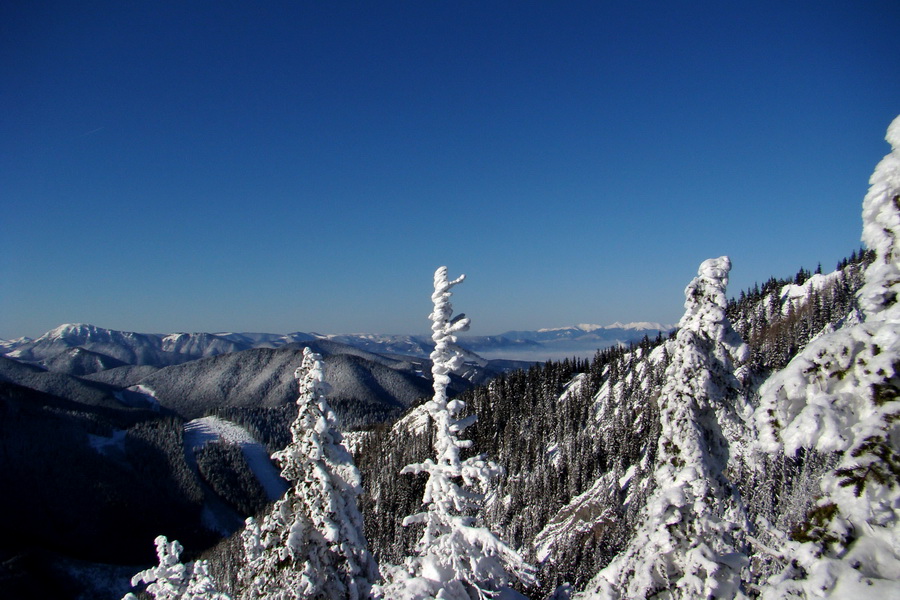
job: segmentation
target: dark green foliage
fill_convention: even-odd
[[[887,380],[883,382],[872,386],[872,394],[873,400],[877,406],[883,406],[889,402],[900,400],[900,388],[892,380]],[[893,368],[895,374],[900,369],[900,365],[894,363]]]
[[[375,424],[393,422],[404,412],[405,407],[400,405],[389,405],[383,402],[379,402],[363,399],[335,397],[328,399],[329,403],[336,415],[341,429],[347,431],[371,426]]]
[[[235,592],[238,586],[240,572],[244,558],[244,552],[242,540],[239,532],[229,537],[221,540],[216,545],[200,554],[197,558],[201,560],[208,560],[211,578],[216,582],[218,590],[235,597]],[[259,511],[255,516],[259,522],[271,511],[271,503]]]
[[[829,525],[838,513],[838,509],[837,505],[830,503],[825,505],[817,506],[808,512],[806,520],[800,524],[791,531],[791,538],[796,541],[801,542],[814,542],[823,545],[827,545],[842,542],[842,539],[829,529]]]
[[[172,498],[184,498],[199,505],[203,499],[203,495],[194,475],[185,459],[182,440],[183,425],[180,419],[172,417],[140,422],[126,432],[124,448],[127,455],[131,459],[141,479],[159,486],[164,493]]]
[[[250,469],[239,446],[223,442],[208,443],[195,454],[199,471],[204,480],[218,495],[229,503],[244,517],[254,515],[267,504],[267,497],[262,487]]]
[[[400,475],[400,470],[408,464],[420,462],[432,455],[432,431],[430,423],[426,423],[422,433],[406,433],[401,436],[393,434],[389,426],[379,425],[366,434],[365,438],[354,458],[362,477],[363,488],[366,492],[359,500],[359,508],[363,512],[366,537],[370,548],[378,561],[400,564],[404,557],[412,554],[415,543],[420,538],[420,531],[401,525],[402,518],[420,511],[426,476]]]
[[[296,403],[291,403],[276,407],[225,407],[214,410],[209,413],[225,420],[233,422],[243,427],[258,441],[264,445],[270,454],[284,449],[291,441],[290,425],[296,417],[298,409]]]
[[[900,455],[893,448],[891,444],[884,436],[879,435],[866,438],[863,443],[852,451],[851,456],[855,458],[867,458],[864,463],[836,470],[836,476],[845,478],[838,483],[843,487],[853,487],[855,496],[859,497],[870,481],[886,487],[892,487],[900,484]]]
[[[593,360],[571,359],[539,365],[501,376],[460,396],[467,404],[466,412],[478,415],[478,421],[462,435],[474,443],[465,455],[485,454],[503,466],[504,472],[496,483],[496,501],[490,502],[484,518],[503,540],[529,554],[531,542],[557,512],[612,468],[623,473],[648,452],[654,455],[658,428],[655,403],[636,387],[632,392],[637,401],[628,405],[601,429],[607,433],[597,436],[594,396],[606,380],[629,370],[628,353],[646,352],[664,341],[661,336],[654,340],[646,338],[631,348],[609,348],[598,352]],[[419,533],[399,525],[403,517],[419,510],[425,478],[398,475],[404,465],[423,460],[431,453],[431,433],[392,432],[389,427],[376,427],[367,437],[355,456],[366,492],[362,502],[368,541],[380,560],[397,563],[410,553]],[[582,587],[624,544],[637,515],[634,505],[603,526],[586,531],[572,550],[558,555],[540,568],[541,593],[549,593],[565,580]],[[582,385],[561,403],[560,396],[568,382],[580,372]],[[665,361],[651,375],[660,381]]]

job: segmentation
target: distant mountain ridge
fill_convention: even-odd
[[[216,335],[204,333],[147,334],[106,329],[86,324],[63,324],[36,339],[17,344],[6,352],[7,356],[22,361],[42,364],[76,347],[88,350],[97,355],[108,357],[124,364],[137,365],[169,366],[208,356],[244,350],[250,347]]]
[[[22,338],[10,341],[0,341],[0,353],[21,361],[39,364],[51,368],[63,361],[71,361],[80,375],[88,375],[116,364],[164,367],[218,355],[258,348],[279,348],[289,344],[326,340],[355,347],[370,353],[427,358],[433,347],[430,336],[382,334],[327,334],[296,332],[286,334],[221,332],[217,333],[178,333],[162,334],[129,332],[106,329],[88,324],[62,324],[36,339]],[[672,329],[669,325],[648,322],[618,323],[606,326],[583,324],[568,327],[510,331],[493,336],[461,336],[459,345],[490,358],[505,358],[538,361],[576,354],[584,356],[606,347],[640,341],[645,336],[653,338]],[[91,352],[90,357],[70,352],[76,347]]]

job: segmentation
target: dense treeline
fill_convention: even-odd
[[[239,445],[218,441],[206,445],[195,453],[198,469],[201,476],[217,495],[229,502],[241,515],[254,515],[267,505],[267,497],[263,488],[250,469]]]
[[[752,362],[754,369],[759,372],[770,372],[783,368],[796,353],[813,337],[821,332],[827,325],[836,323],[851,313],[855,306],[855,295],[862,283],[865,269],[874,259],[873,251],[861,250],[853,252],[850,258],[841,260],[835,273],[824,281],[821,287],[812,286],[810,296],[803,296],[801,302],[791,301],[783,304],[780,297],[781,290],[788,285],[802,286],[808,282],[813,275],[821,275],[820,267],[815,274],[801,268],[792,279],[771,278],[761,286],[757,285],[749,291],[742,291],[739,298],[729,304],[728,315],[734,327],[751,347],[753,355]]]
[[[223,407],[210,411],[209,414],[237,424],[243,427],[258,441],[264,445],[270,454],[278,451],[286,447],[290,440],[290,424],[296,416],[297,409],[296,404],[292,403],[274,407],[255,406],[251,407]]]
[[[162,527],[198,545],[208,544],[214,539],[199,526],[201,496],[197,484],[184,459],[180,421],[150,412],[113,410],[87,406],[5,382],[0,382],[0,501],[0,508],[8,517],[0,527],[0,554],[19,555],[33,547],[87,560],[114,563],[147,561],[152,558],[152,548],[135,545],[137,535],[152,539]],[[133,533],[122,537],[122,531]]]
[[[486,453],[504,467],[494,496],[488,502],[486,518],[492,528],[515,547],[527,549],[555,514],[607,472],[624,473],[649,448],[654,448],[653,435],[655,404],[637,401],[608,417],[601,436],[589,424],[597,419],[595,398],[603,383],[628,370],[631,362],[662,342],[661,338],[626,348],[609,348],[598,352],[592,360],[572,359],[547,363],[502,376],[461,396],[478,420],[467,432],[474,443],[472,453]],[[397,476],[403,465],[423,459],[430,451],[430,433],[426,425],[418,430],[379,428],[368,435],[356,456],[368,495],[363,501],[368,539],[381,560],[397,561],[408,553],[419,532],[401,526],[402,517],[420,509],[422,483],[409,476]],[[620,515],[603,526],[598,525],[580,534],[576,543],[538,573],[545,593],[564,581],[582,584],[596,572],[598,564],[611,558],[626,539],[631,524]],[[629,389],[632,398],[637,399],[639,390]],[[562,398],[566,385],[579,374]],[[661,373],[665,365],[655,368]]]

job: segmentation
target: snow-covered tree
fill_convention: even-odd
[[[165,536],[158,536],[155,541],[159,563],[156,567],[150,568],[135,575],[131,581],[132,587],[143,583],[148,584],[146,590],[155,600],[230,600],[228,595],[218,592],[209,574],[207,561],[199,560],[185,565],[180,562],[180,556],[183,548],[178,541],[169,542]],[[130,593],[122,600],[137,600],[137,597]]]
[[[780,372],[768,380],[761,390],[761,403],[756,415],[760,430],[762,450],[792,455],[801,449],[837,456],[837,465],[822,478],[819,499],[789,539],[780,535],[780,545],[774,551],[785,567],[762,587],[762,598],[900,598],[900,301],[900,135],[900,116],[889,126],[886,138],[893,150],[875,168],[863,206],[863,242],[876,253],[858,297],[862,321],[826,334],[813,341]]]
[[[403,525],[422,524],[424,529],[416,548],[418,555],[409,558],[404,566],[395,567],[388,572],[389,583],[377,590],[388,600],[407,600],[433,598],[451,600],[489,599],[516,577],[525,584],[532,583],[531,569],[518,554],[488,529],[477,525],[473,516],[478,510],[499,467],[482,456],[461,457],[461,451],[471,446],[471,441],[459,438],[460,434],[475,421],[475,417],[459,418],[466,404],[458,399],[448,400],[447,391],[451,373],[462,367],[466,352],[456,344],[456,333],[468,330],[470,322],[463,314],[452,317],[451,288],[464,280],[464,275],[451,281],[446,267],[439,267],[434,276],[433,311],[430,316],[435,347],[431,355],[434,396],[424,407],[431,419],[434,429],[433,448],[437,458],[406,466],[400,473],[428,475],[423,499],[424,511],[404,518]]]
[[[642,522],[624,550],[589,584],[587,592],[579,596],[586,599],[653,598],[744,598],[740,573],[747,560],[739,535],[747,528],[747,519],[728,472],[737,441],[746,437],[750,408],[743,401],[735,368],[747,359],[748,350],[727,320],[725,290],[731,265],[727,256],[702,262],[697,277],[686,287],[686,310],[674,340],[670,340],[666,348],[672,359],[665,372],[665,383],[658,397],[661,427],[654,473],[655,487],[645,506]]]
[[[298,417],[291,426],[292,442],[283,450],[272,455],[282,468],[282,476],[293,485],[260,524],[250,518],[243,534],[246,564],[241,573],[242,598],[290,599],[323,598],[331,600],[357,600],[368,597],[371,585],[377,579],[377,567],[368,549],[363,533],[363,524],[356,500],[361,491],[359,473],[343,444],[335,416],[327,402],[322,357],[305,347],[302,364],[295,373],[300,388]]]

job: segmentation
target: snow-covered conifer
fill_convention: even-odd
[[[728,473],[731,443],[745,437],[749,408],[741,401],[740,384],[734,370],[746,359],[749,352],[726,318],[725,288],[731,264],[727,256],[702,262],[697,276],[686,288],[685,312],[674,340],[667,343],[671,361],[665,372],[665,383],[658,398],[661,426],[654,477],[655,487],[644,509],[642,523],[626,547],[590,584],[581,599],[651,598],[745,598],[739,573],[747,560],[738,537],[748,522]]]
[[[264,519],[261,525],[250,519],[243,534],[246,564],[241,572],[242,598],[265,598],[269,600],[303,598],[326,598],[330,600],[359,600],[368,596],[371,585],[377,577],[377,566],[367,548],[362,521],[356,500],[361,491],[359,474],[350,455],[344,447],[334,414],[325,399],[326,387],[321,356],[305,348],[302,364],[295,373],[300,388],[298,417],[291,426],[292,443],[272,457],[282,466],[282,474],[293,486]]]
[[[863,202],[863,242],[875,252],[876,258],[866,271],[864,284],[859,295],[859,303],[867,321],[880,320],[900,321],[900,115],[889,125],[886,138],[893,150],[878,164],[870,179],[870,188]]]
[[[165,536],[158,536],[155,541],[159,563],[157,566],[138,573],[131,579],[132,587],[144,583],[148,584],[146,590],[155,600],[229,600],[229,596],[217,591],[208,571],[207,561],[201,560],[185,565],[180,562],[180,556],[183,549],[178,541],[169,542]],[[122,600],[136,600],[136,596],[130,593]]]
[[[404,525],[421,524],[425,527],[416,549],[419,555],[408,559],[406,565],[390,569],[386,574],[390,581],[377,591],[389,600],[415,600],[431,598],[452,600],[488,599],[515,577],[526,584],[532,583],[531,566],[487,528],[477,526],[473,514],[478,510],[491,481],[498,471],[498,467],[480,455],[461,459],[461,450],[471,447],[471,441],[460,439],[459,434],[476,420],[474,416],[459,418],[466,404],[458,399],[448,400],[447,391],[451,373],[463,366],[465,351],[456,344],[456,333],[467,330],[471,321],[462,314],[452,318],[451,288],[464,280],[464,275],[451,281],[446,267],[439,267],[434,276],[433,311],[430,316],[435,347],[431,355],[434,396],[425,406],[434,426],[433,446],[437,459],[406,466],[401,473],[428,474],[423,500],[424,511],[404,518]]]
[[[762,587],[762,598],[900,598],[900,301],[900,245],[900,116],[888,128],[887,139],[893,150],[875,168],[863,206],[863,240],[876,255],[865,274],[865,281],[858,297],[862,320],[814,340],[781,371],[769,379],[760,390],[761,402],[756,417],[761,433],[760,448],[770,452],[783,452],[792,457],[800,448],[837,456],[837,464],[820,482],[821,494],[805,520],[791,532],[792,541],[780,536],[780,548],[775,548],[785,567]]]

